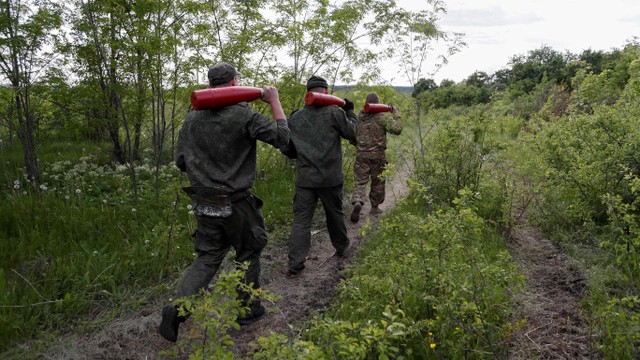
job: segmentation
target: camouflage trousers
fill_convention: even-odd
[[[371,181],[369,196],[369,199],[372,207],[376,207],[384,201],[385,197],[385,179],[381,176],[383,171],[384,171],[387,163],[385,158],[379,159],[369,159],[356,156],[354,167],[354,189],[352,195],[351,203],[354,204],[359,203],[364,204],[366,187],[370,177]]]
[[[253,288],[260,288],[260,261],[261,253],[267,242],[267,235],[261,210],[263,203],[261,199],[253,195],[250,195],[232,203],[232,214],[224,218],[197,216],[197,229],[195,233],[195,249],[197,257],[185,273],[180,283],[176,298],[194,295],[198,293],[200,289],[206,289],[219,268],[226,255],[233,246],[235,250],[235,261],[242,263],[248,261],[248,268],[245,273],[244,283],[249,284],[253,283]],[[249,294],[238,290],[240,299],[244,306],[248,306],[255,312],[260,306],[260,301],[255,299],[251,300]]]

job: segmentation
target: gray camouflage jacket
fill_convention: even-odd
[[[337,106],[333,105],[318,107],[306,105],[291,115],[288,122],[291,130],[291,142],[281,150],[285,155],[297,158],[296,177],[295,182],[296,186],[316,188],[336,186],[342,184],[344,180],[342,169],[342,149],[341,138],[346,139],[355,144],[357,132],[357,115],[351,110],[346,112]]]
[[[246,103],[241,103],[219,109],[209,109],[192,111],[188,113],[179,134],[175,157],[176,164],[181,170],[186,172],[192,187],[206,186],[211,187],[221,187],[232,193],[248,190],[252,187],[256,176],[256,157],[257,139],[278,148],[287,144],[290,137],[290,132],[285,119],[272,120],[256,111]]]

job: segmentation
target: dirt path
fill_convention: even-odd
[[[273,332],[289,333],[293,335],[291,328],[301,324],[315,312],[320,311],[328,305],[335,292],[342,275],[342,271],[349,265],[354,255],[355,250],[363,239],[358,232],[360,226],[369,220],[374,223],[379,219],[369,215],[370,204],[366,203],[361,212],[361,219],[356,223],[349,222],[348,216],[351,208],[349,199],[345,199],[345,215],[348,234],[352,242],[345,258],[338,258],[333,255],[335,251],[329,239],[325,223],[312,230],[312,246],[309,258],[313,259],[307,260],[305,269],[300,277],[290,278],[282,273],[286,270],[287,258],[286,249],[276,249],[263,257],[266,270],[262,277],[264,288],[281,297],[277,304],[279,311],[269,311],[267,316],[262,320],[232,333],[233,338],[238,345],[235,351],[239,354],[245,354],[249,349],[245,345],[257,340],[260,336],[266,336]],[[406,184],[407,175],[406,171],[396,174],[388,180],[386,198],[384,203],[379,206],[383,212],[395,206],[397,200],[407,195],[408,191]]]
[[[517,329],[511,340],[511,348],[508,359],[600,359],[599,355],[591,347],[588,327],[582,316],[579,302],[585,286],[584,277],[570,266],[566,254],[555,246],[538,231],[528,225],[521,225],[513,231],[509,249],[520,270],[521,274],[525,276],[526,284],[524,291],[515,297],[520,303],[522,312],[526,322],[522,328]]]
[[[324,222],[315,226],[312,230],[312,246],[310,256],[315,260],[308,260],[301,276],[297,278],[290,278],[285,275],[287,260],[287,252],[286,245],[267,247],[263,253],[262,262],[262,287],[281,298],[276,304],[265,304],[268,312],[263,319],[230,334],[237,345],[234,349],[235,354],[242,355],[250,351],[249,344],[272,332],[291,333],[296,325],[301,324],[315,312],[320,311],[328,305],[337,288],[342,272],[351,262],[356,248],[363,239],[359,234],[359,228],[369,220],[374,223],[379,219],[368,215],[370,207],[368,203],[362,208],[360,222],[352,223],[348,220],[351,209],[349,198],[345,198],[345,220],[351,245],[344,258],[332,257],[335,251],[330,242]],[[42,357],[46,359],[162,359],[160,352],[176,345],[161,338],[157,332],[157,327],[160,322],[160,310],[166,299],[155,299],[135,314],[117,319],[108,323],[99,331],[82,336],[73,334],[64,337]],[[385,202],[379,206],[383,212],[394,207],[397,201],[408,194],[407,182],[408,170],[401,170],[387,179],[387,192]],[[178,341],[192,327],[191,320],[181,325]]]

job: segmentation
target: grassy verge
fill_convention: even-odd
[[[254,354],[254,358],[293,358],[301,352],[317,358],[338,358],[351,359],[408,357],[425,359],[450,358],[502,358],[506,350],[501,345],[501,340],[511,332],[510,318],[512,306],[509,293],[518,286],[519,281],[501,236],[485,225],[483,220],[463,204],[426,213],[423,200],[415,197],[398,206],[380,223],[379,227],[358,250],[356,259],[341,285],[333,306],[327,312],[317,316],[302,329],[300,338],[292,340],[280,335],[274,335],[260,340],[261,350]]]
[[[0,354],[11,349],[15,357],[25,353],[14,346],[34,338],[49,340],[79,324],[86,328],[95,318],[107,321],[126,310],[132,310],[156,297],[170,294],[175,290],[168,288],[195,257],[190,234],[194,231],[195,223],[190,201],[180,190],[181,184],[189,181],[171,164],[162,165],[158,173],[158,187],[156,196],[156,173],[149,161],[143,160],[135,169],[138,185],[138,201],[134,199],[129,167],[106,163],[91,154],[102,151],[99,147],[91,144],[53,143],[41,150],[42,185],[36,190],[25,178],[21,170],[20,149],[16,146],[2,148],[3,172],[0,208],[0,333]],[[259,177],[253,192],[265,200],[264,212],[271,240],[283,242],[290,228],[291,202],[293,195],[293,170],[276,150],[265,148],[259,155]]]

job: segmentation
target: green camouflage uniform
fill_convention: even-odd
[[[319,107],[305,106],[290,116],[288,121],[291,132],[291,143],[281,150],[289,157],[296,158],[295,194],[293,204],[294,220],[289,242],[289,270],[296,273],[304,268],[304,263],[310,249],[312,219],[319,199],[321,200],[325,211],[330,239],[339,254],[350,245],[344,220],[342,191],[344,179],[342,168],[342,138],[355,142],[357,132],[357,117],[353,110],[344,111],[336,105]]]
[[[385,168],[386,162],[385,151],[387,147],[386,133],[390,133],[396,135],[400,134],[402,130],[399,114],[393,116],[390,112],[370,113],[361,112],[358,116],[358,128],[356,157],[354,165],[354,175],[355,179],[354,189],[352,195],[351,203],[355,205],[357,203],[364,204],[365,192],[365,188],[370,176],[371,184],[369,199],[372,207],[376,207],[384,201],[385,197],[385,180],[381,175]]]
[[[237,262],[249,262],[244,281],[253,284],[254,288],[260,288],[260,255],[267,241],[265,226],[261,211],[262,201],[249,193],[256,176],[256,155],[257,139],[279,148],[289,142],[290,132],[285,119],[272,120],[257,112],[245,102],[219,109],[208,109],[189,112],[180,131],[175,156],[176,165],[188,175],[191,186],[184,189],[194,201],[198,224],[195,234],[195,248],[198,256],[183,277],[176,297],[190,296],[207,287],[231,247],[235,249]],[[260,307],[259,300],[248,304],[248,294],[240,294],[240,299],[254,311]]]

